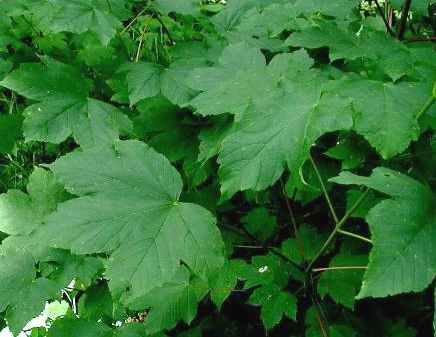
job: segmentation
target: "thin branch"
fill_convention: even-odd
[[[322,191],[326,200],[331,213],[336,224],[340,221],[334,209],[333,204],[330,198],[325,185],[323,179],[315,162],[312,156],[310,155],[309,154],[309,158],[311,162],[322,189]]]
[[[403,7],[399,25],[398,32],[397,36],[399,40],[403,40],[404,34],[406,30],[406,26],[409,13],[412,1],[413,0],[405,0]]]
[[[372,244],[372,240],[369,239],[363,236],[344,230],[340,229],[339,228],[338,233],[351,237],[358,239],[362,241],[364,241],[368,243]]]
[[[141,15],[145,13],[145,11],[149,8],[147,7],[146,7],[142,9],[130,22],[120,33],[120,35],[124,34],[138,19]]]
[[[305,257],[305,251],[303,242],[300,239],[296,218],[291,205],[287,196],[282,179],[280,179],[281,186],[283,197],[284,195],[285,202],[291,222],[292,224],[295,237],[301,257],[304,259]]]
[[[346,270],[367,269],[367,266],[337,266],[339,267],[335,267],[317,268],[311,270],[314,272],[333,271],[336,270]]]
[[[354,213],[364,200],[368,194],[370,190],[368,188],[362,195],[355,203],[347,212],[341,220],[336,224],[335,228],[329,236],[325,243],[312,260],[308,266],[305,271],[308,272],[312,269],[313,266],[317,261],[323,254],[327,249],[335,237],[337,233],[353,213]]]
[[[265,245],[252,235],[248,232],[243,229],[241,229],[234,227],[230,225],[222,224],[222,226],[234,232],[247,237],[253,241],[264,249],[267,250],[290,264],[295,268],[302,272],[304,272],[304,270],[300,265],[296,263],[285,255],[279,250],[273,247]]]
[[[382,18],[387,30],[391,36],[395,36],[395,34],[390,25],[389,22],[388,22],[384,11],[380,5],[378,1],[379,0],[375,0],[375,3],[379,13]]]

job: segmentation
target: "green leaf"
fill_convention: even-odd
[[[294,238],[285,240],[282,244],[281,250],[283,254],[296,263],[300,264],[303,260],[302,253],[303,253],[305,260],[310,261],[314,258],[324,243],[327,239],[328,235],[324,233],[320,233],[312,226],[306,224],[302,224],[298,229],[298,239]]]
[[[252,210],[246,215],[241,219],[245,227],[249,233],[253,235],[261,241],[265,241],[269,239],[275,232],[277,228],[277,222],[275,217],[270,214],[266,208],[260,207]]]
[[[329,294],[332,299],[350,309],[353,310],[355,301],[354,299],[360,289],[364,272],[368,259],[366,255],[351,251],[347,249],[342,249],[340,253],[335,256],[329,264],[329,268],[342,267],[358,267],[355,269],[348,269],[346,270],[334,269],[323,271],[318,282],[318,288],[319,294],[323,297]],[[360,267],[362,269],[356,269]]]
[[[306,68],[300,69],[301,60],[307,58],[304,53],[282,54],[269,66],[275,74],[285,74],[291,78],[285,82],[285,90],[277,92],[249,107],[231,134],[225,138],[219,155],[221,190],[224,197],[231,197],[236,191],[251,189],[259,191],[271,186],[282,174],[286,166],[291,170],[291,174],[295,176],[308,157],[310,148],[320,136],[325,133],[343,129],[349,129],[352,125],[350,102],[346,99],[341,99],[337,96],[325,95],[321,97],[321,84],[323,80],[316,71],[311,72]],[[306,61],[305,67],[311,65]]]
[[[90,147],[103,143],[112,143],[118,136],[120,132],[131,128],[130,121],[120,110],[106,103],[93,99],[87,98],[90,88],[89,81],[82,76],[78,69],[51,59],[44,59],[44,64],[38,63],[25,64],[7,76],[0,84],[30,99],[42,102],[30,106],[25,110],[24,133],[26,141],[33,140],[60,143],[73,134],[78,143],[85,147]],[[69,77],[69,81],[64,81],[64,76]]]
[[[78,319],[71,317],[65,317],[65,318],[56,320],[49,330],[47,337],[69,337],[73,336],[78,337],[87,337],[91,336],[96,337],[112,337],[112,332],[110,328],[102,324],[91,321],[88,321],[84,319]]]
[[[58,178],[63,182],[70,193],[80,196],[59,206],[58,211],[49,218],[46,233],[48,240],[58,247],[70,249],[77,254],[111,253],[106,272],[113,295],[117,296],[128,290],[133,297],[141,296],[153,288],[161,286],[172,279],[181,261],[185,263],[200,276],[204,276],[223,263],[224,246],[213,216],[203,208],[194,204],[179,203],[178,199],[182,188],[182,181],[178,173],[165,158],[143,143],[135,141],[123,141],[115,144],[113,148],[105,147],[70,154],[56,161],[51,167]]]
[[[350,16],[352,12],[358,5],[360,1],[354,0],[346,0],[330,1],[326,2],[317,0],[297,0],[294,5],[296,12],[309,16],[313,14],[320,13],[329,16],[341,18],[345,18]]]
[[[337,183],[363,185],[387,195],[390,199],[382,201],[372,208],[366,218],[372,233],[373,248],[370,255],[368,268],[365,274],[363,284],[357,298],[374,297],[383,297],[408,292],[418,292],[426,288],[433,280],[436,274],[436,251],[434,241],[436,235],[435,228],[434,203],[436,199],[428,187],[405,175],[386,168],[376,168],[370,177],[363,177],[344,172],[338,177],[331,180]]]
[[[420,133],[419,126],[415,116],[427,100],[429,95],[426,91],[426,87],[419,84],[402,82],[398,84],[387,83],[359,78],[351,78],[341,81],[332,82],[332,89],[328,91],[332,94],[338,95],[344,99],[352,99],[355,112],[355,122],[354,129],[360,134],[364,136],[373,147],[386,159],[404,151],[409,145],[412,140],[416,140]],[[389,124],[389,130],[385,127]]]
[[[172,280],[164,284],[160,287],[154,289],[146,295],[137,299],[130,304],[131,308],[139,310],[142,308],[151,308],[147,316],[145,323],[145,329],[150,334],[173,328],[179,320],[183,320],[185,323],[190,324],[197,314],[197,307],[198,303],[205,295],[207,291],[207,286],[204,282],[197,278],[192,279],[188,270],[182,266],[175,274]]]
[[[15,145],[17,140],[21,137],[22,133],[22,123],[23,119],[21,115],[0,115],[0,133],[2,136],[0,142],[0,154],[6,153],[10,153],[13,149]]]
[[[36,168],[30,177],[28,187],[27,185],[28,195],[18,190],[10,190],[5,194],[0,195],[0,231],[10,235],[24,235],[29,234],[41,225],[49,214],[55,210],[59,201],[65,200],[65,194],[62,186],[58,184],[51,173],[41,168]]]
[[[0,255],[0,312],[6,310],[6,319],[11,330],[14,334],[18,334],[30,320],[41,313],[44,307],[46,301],[56,296],[61,287],[56,283],[50,280],[43,278],[34,279],[36,272],[33,259],[29,254],[21,252],[16,252],[6,255]]]
[[[121,11],[125,11],[124,7],[125,1],[123,0],[117,2],[113,0],[108,1],[104,0],[59,0],[55,2],[44,0],[31,9],[42,29],[53,33],[68,32],[79,34],[87,32],[92,32],[97,36],[103,45],[108,45],[110,41],[115,35],[118,29],[122,27],[121,19],[122,19]]]
[[[251,103],[260,100],[264,100],[268,93],[276,87],[277,80],[267,70],[265,58],[257,48],[253,48],[244,43],[239,43],[231,45],[225,49],[219,59],[218,64],[213,67],[203,68],[198,68],[193,71],[188,81],[190,86],[194,89],[203,92],[193,99],[189,104],[195,109],[197,113],[204,116],[228,113],[239,115],[245,111]],[[256,83],[256,86],[249,85],[249,83]],[[223,101],[222,97],[227,97]]]
[[[261,305],[261,318],[264,325],[267,329],[270,329],[277,325],[282,319],[284,315],[291,319],[296,320],[297,308],[297,300],[294,295],[290,294],[289,292],[281,291],[280,288],[272,284],[271,285],[260,287],[254,291],[249,300],[251,304],[257,305]]]
[[[142,63],[127,64],[121,67],[120,72],[127,72],[126,78],[129,90],[129,96],[130,104],[134,105],[143,99],[147,98],[154,97],[160,94],[165,97],[174,104],[179,105],[183,105],[189,102],[195,95],[196,91],[188,87],[186,79],[189,74],[195,66],[199,66],[204,62],[200,61],[188,62],[181,60],[173,63],[166,69],[157,64],[141,62]]]
[[[190,15],[197,16],[200,12],[200,7],[201,1],[197,0],[174,1],[172,0],[156,0],[156,5],[162,12],[166,14],[171,13],[175,13],[185,15]]]
[[[237,281],[245,278],[251,267],[242,260],[233,259],[226,262],[226,263],[223,267],[219,269],[210,277],[211,295],[212,302],[220,309],[222,305],[231,293],[237,284]]]

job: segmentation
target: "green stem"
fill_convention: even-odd
[[[372,241],[369,239],[363,236],[344,230],[340,229],[339,228],[338,233],[351,237],[364,241],[368,243],[372,244]]]
[[[340,221],[334,209],[333,204],[330,198],[325,185],[323,179],[315,162],[312,156],[310,155],[309,154],[309,158],[313,166],[316,175],[318,179],[321,186],[322,191],[326,200],[331,213],[336,224]]]
[[[313,269],[313,272],[333,271],[334,270],[350,270],[363,269],[367,269],[367,266],[337,266],[339,267],[335,267],[317,268]]]
[[[435,100],[435,97],[432,95],[426,102],[420,111],[416,114],[416,118],[417,120],[428,111],[433,104]]]
[[[361,204],[368,194],[369,193],[369,189],[367,189],[351,208],[344,216],[336,225],[334,229],[325,242],[314,258],[312,260],[308,266],[305,271],[308,272],[312,269],[313,266],[321,256],[322,256],[329,246],[334,239],[336,235],[341,228],[349,218],[356,210]]]

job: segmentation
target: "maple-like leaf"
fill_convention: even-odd
[[[358,298],[373,297],[384,297],[406,292],[420,292],[432,282],[436,274],[436,247],[435,243],[436,233],[434,206],[435,198],[432,192],[428,187],[405,175],[386,168],[376,168],[370,177],[357,176],[347,172],[342,173],[339,177],[331,179],[337,183],[363,185],[387,195],[389,199],[382,201],[372,208],[366,217],[371,229],[373,246],[369,259],[369,263]]]
[[[90,89],[90,82],[81,73],[78,69],[46,57],[42,63],[23,64],[1,81],[0,85],[15,91],[21,95],[40,102],[29,106],[25,111],[24,130],[26,141],[32,140],[59,143],[63,141],[72,134],[80,145],[84,147],[91,147],[97,144],[110,143],[117,139],[121,131],[130,130],[131,124],[127,117],[118,109],[111,105],[88,97]]]
[[[224,139],[219,156],[221,189],[224,197],[229,197],[239,190],[262,190],[273,184],[282,174],[287,165],[290,169],[292,174],[297,175],[300,168],[308,157],[310,148],[318,138],[325,133],[343,129],[349,129],[352,125],[350,102],[335,95],[327,95],[321,96],[321,90],[323,79],[316,71],[310,71],[311,59],[303,52],[288,54],[283,54],[273,60],[269,67],[275,78],[281,78],[283,82],[283,90],[278,90],[271,94],[262,93],[262,98],[253,102],[244,113],[233,131]]]
[[[274,90],[278,81],[268,70],[265,58],[259,49],[248,46],[246,43],[237,43],[226,48],[219,59],[218,64],[213,67],[203,68],[198,68],[193,71],[188,81],[189,85],[194,89],[202,92],[189,103],[197,113],[204,116],[231,113],[237,115],[242,114],[251,103],[261,101],[268,97],[268,93]],[[250,83],[256,83],[256,85],[250,85]],[[227,97],[223,101],[222,97]]]
[[[7,255],[0,255],[0,312],[6,311],[6,317],[9,326],[12,332],[17,335],[23,329],[27,322],[42,312],[46,301],[57,296],[61,286],[55,282],[42,277],[35,280],[36,272],[35,263],[31,255],[21,252],[12,252]]]
[[[195,272],[202,277],[223,263],[224,246],[213,216],[203,208],[194,204],[182,203],[178,201],[182,188],[181,177],[165,158],[143,143],[136,141],[117,142],[113,147],[103,147],[70,154],[58,160],[51,166],[58,179],[63,182],[70,193],[80,196],[59,206],[58,211],[49,218],[46,233],[50,242],[58,247],[69,249],[76,254],[111,253],[106,272],[113,295],[120,295],[129,289],[129,293],[134,297],[140,296],[172,279],[182,260]]]
[[[327,91],[344,98],[352,100],[354,109],[355,131],[364,136],[373,147],[386,159],[404,151],[412,141],[417,139],[421,131],[416,116],[431,94],[431,90],[425,84],[404,82],[396,84],[365,79],[358,77],[333,82]]]
[[[39,226],[51,212],[55,210],[58,202],[65,198],[63,187],[58,184],[51,173],[41,168],[36,168],[30,177],[27,187],[28,194],[18,190],[10,190],[5,194],[0,195],[0,231],[10,235],[24,235],[29,234]]]
[[[196,92],[187,85],[186,79],[189,74],[196,66],[200,66],[204,62],[195,60],[188,62],[184,60],[173,62],[167,69],[157,64],[144,62],[124,65],[119,70],[120,73],[127,73],[126,79],[128,88],[130,104],[134,105],[143,99],[153,97],[160,94],[170,100],[173,104],[180,105],[186,104],[195,96]]]
[[[297,308],[297,301],[294,295],[290,294],[289,292],[281,291],[280,288],[273,284],[265,286],[256,289],[249,298],[250,304],[261,305],[261,318],[264,325],[267,329],[270,329],[277,325],[281,321],[283,316],[286,316],[291,319],[296,320]]]
[[[125,1],[121,0],[60,0],[54,1],[44,0],[30,6],[30,12],[38,23],[38,24],[44,31],[56,33],[61,32],[69,32],[79,34],[87,32],[91,32],[96,35],[103,45],[108,45],[110,41],[115,35],[118,29],[122,27],[121,21],[126,14]]]

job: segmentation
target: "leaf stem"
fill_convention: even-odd
[[[399,25],[398,33],[397,36],[399,40],[403,40],[407,22],[408,16],[410,9],[412,1],[413,0],[405,0],[403,7]]]
[[[363,269],[367,269],[367,266],[337,266],[339,267],[334,267],[316,268],[311,271],[316,272],[330,271],[339,270],[350,270]]]
[[[294,214],[293,209],[286,193],[282,179],[280,179],[282,193],[284,197],[289,216],[292,224],[295,237],[298,247],[300,255],[304,260],[305,257],[305,251],[303,242],[300,239],[297,222]]]
[[[416,115],[416,118],[417,120],[428,111],[433,104],[435,100],[435,97],[432,95],[426,102],[422,108],[418,112]]]
[[[355,203],[347,212],[343,217],[336,225],[334,229],[316,255],[307,267],[305,271],[307,272],[311,271],[313,266],[317,261],[323,254],[327,249],[335,237],[338,232],[345,223],[361,204],[364,200],[368,194],[370,190],[368,188]]]
[[[326,200],[331,213],[336,224],[340,221],[334,209],[333,204],[330,198],[323,180],[316,163],[311,155],[309,153],[309,158],[311,162],[314,169],[316,175],[318,179],[325,198]]]
[[[240,235],[243,235],[247,237],[264,249],[279,257],[290,264],[295,268],[302,272],[304,272],[304,270],[300,265],[296,263],[285,255],[279,250],[273,247],[265,245],[252,235],[248,232],[243,229],[240,229],[226,224],[222,224],[224,227]]]
[[[363,236],[344,230],[340,229],[339,228],[338,233],[351,237],[358,239],[362,241],[364,241],[368,243],[372,244],[372,240],[369,239]]]

